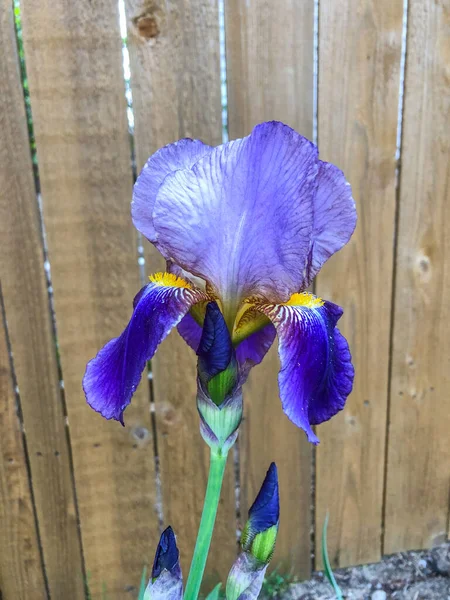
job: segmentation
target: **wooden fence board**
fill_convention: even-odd
[[[409,11],[400,189],[399,221],[394,320],[388,465],[385,525],[385,552],[428,547],[443,542],[447,537],[448,506],[450,489],[450,405],[449,398],[450,376],[450,332],[448,320],[448,307],[450,300],[450,275],[448,261],[450,246],[448,227],[450,220],[450,153],[449,130],[450,120],[449,79],[450,43],[450,2],[410,0]]]
[[[189,4],[183,1],[163,2],[127,0],[128,44],[130,53],[137,167],[141,169],[148,157],[160,147],[183,137],[199,138],[212,145],[220,144],[222,137],[218,13],[217,2],[208,0]],[[178,535],[178,542],[181,550],[183,571],[187,574],[200,518],[208,471],[208,450],[199,434],[199,421],[196,408],[195,355],[174,331],[161,347],[152,363],[154,382],[157,427],[165,524],[171,524]],[[235,534],[236,524],[233,468],[229,459],[217,522],[206,572],[206,586],[219,576],[224,581],[236,553]],[[149,243],[146,247],[147,269],[149,273],[164,269],[164,261]]]
[[[329,549],[333,564],[342,566],[377,560],[380,556],[388,379],[388,371],[395,207],[395,159],[402,21],[402,0],[381,0],[375,3],[369,0],[347,0],[340,2],[321,0],[319,18],[319,82],[318,135],[321,158],[339,165],[352,185],[359,218],[357,228],[350,244],[328,263],[317,278],[317,294],[344,307],[345,312],[339,326],[350,342],[356,373],[354,390],[343,412],[317,430],[321,443],[317,452],[316,531],[321,532],[327,508],[330,512]],[[320,556],[320,535],[316,535],[317,543],[316,556]]]
[[[22,4],[24,41],[34,122],[57,318],[58,335],[70,427],[76,486],[86,567],[93,597],[98,597],[106,584],[109,599],[135,597],[143,564],[151,560],[158,535],[155,511],[154,468],[148,390],[145,379],[125,415],[126,427],[122,429],[118,423],[105,421],[85,404],[81,383],[86,363],[108,339],[121,333],[131,313],[133,296],[140,287],[136,259],[136,242],[129,215],[132,183],[117,2],[81,0],[77,2],[24,0]]]
[[[267,0],[249,3],[231,0],[226,5],[226,33],[229,123],[230,140],[248,134],[258,122],[274,119],[284,121],[308,138],[312,138],[313,100],[313,1],[297,2],[290,0],[274,3]],[[258,491],[270,462],[275,461],[279,469],[281,510],[280,531],[272,564],[306,578],[310,572],[311,480],[311,450],[303,434],[283,415],[279,398],[277,379],[279,368],[275,341],[262,366],[255,369],[244,389],[245,415],[241,438],[241,501],[242,523],[246,520],[247,511]]]
[[[23,93],[20,76],[11,2],[4,2],[0,25],[0,40],[3,51],[0,57],[0,79],[9,91],[0,95],[0,129],[2,133],[2,143],[0,147],[0,236],[2,251],[0,273],[10,339],[14,356],[15,373],[21,396],[21,407],[26,435],[40,534],[50,593],[55,597],[82,598],[84,586],[81,549],[78,532],[64,414],[62,408],[56,360],[56,351],[52,332],[35,187],[31,160]],[[13,441],[13,434],[2,430],[1,437],[5,436]],[[43,589],[34,591],[35,595],[44,594]],[[4,424],[11,424],[12,413]],[[11,409],[5,406],[6,416]]]
[[[41,600],[45,600],[47,596],[45,587],[42,564],[40,555],[25,455],[21,428],[16,409],[15,396],[13,388],[13,380],[10,368],[3,315],[0,315],[0,492],[0,597],[4,600],[27,600],[31,597]],[[0,28],[4,23],[3,16],[0,20]]]

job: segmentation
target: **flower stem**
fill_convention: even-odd
[[[222,454],[212,449],[210,456],[210,466],[207,486],[202,515],[191,565],[184,596],[184,600],[197,600],[209,551],[220,495],[227,458],[227,453]]]

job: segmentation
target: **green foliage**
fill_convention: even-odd
[[[144,600],[144,596],[146,588],[147,582],[147,570],[145,566],[144,566],[141,578],[140,588],[139,589],[138,600]]]
[[[219,599],[224,597],[222,592],[221,591],[222,584],[218,583],[214,588],[208,595],[205,600],[219,600]]]
[[[290,585],[296,582],[295,576],[289,573],[282,573],[277,568],[268,574],[263,583],[261,593],[261,597],[268,598],[277,598],[288,589]]]
[[[37,160],[36,145],[33,126],[29,88],[26,70],[24,48],[23,44],[22,25],[20,5],[19,0],[14,0],[14,19],[16,32],[18,53],[19,59],[25,106],[27,120],[30,145],[30,149],[33,165],[35,172],[35,176],[37,176]]]
[[[339,587],[334,576],[330,563],[328,554],[327,545],[327,532],[329,516],[327,512],[322,532],[322,558],[325,572],[326,576],[336,595],[337,600],[343,600],[342,592]]]

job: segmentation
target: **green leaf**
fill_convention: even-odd
[[[146,574],[147,572],[146,566],[144,566],[141,578],[141,581],[139,591],[138,600],[143,600],[146,588],[147,578]]]
[[[324,524],[322,534],[322,558],[324,566],[326,576],[336,595],[337,600],[343,600],[342,592],[339,587],[337,583],[330,564],[327,547],[327,531],[329,518],[329,514],[327,512]]]
[[[218,583],[215,587],[209,594],[206,598],[206,600],[219,600],[220,594],[220,589],[222,585],[221,583]]]

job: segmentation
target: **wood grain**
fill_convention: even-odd
[[[450,221],[450,103],[449,94],[450,72],[450,2],[410,0],[409,9],[400,188],[400,197],[393,342],[388,463],[385,524],[385,552],[428,547],[441,543],[447,539],[450,490],[450,449],[449,442],[450,420],[450,333],[448,321],[448,307],[450,300],[450,274],[448,262],[450,243],[447,229]]]
[[[313,102],[313,23],[314,3],[290,0],[274,3],[267,0],[253,3],[230,0],[226,5],[226,33],[229,121],[230,139],[247,135],[258,122],[269,120],[282,120],[307,137],[312,138]],[[311,449],[304,436],[283,414],[278,392],[277,377],[279,365],[275,343],[262,364],[253,371],[244,389],[245,407],[240,447],[241,451],[241,511],[243,523],[271,462],[275,461],[279,469],[281,512],[280,527],[273,565],[304,577],[310,574],[311,478]]]
[[[168,2],[148,0],[126,0],[135,126],[135,142],[137,166],[139,171],[149,156],[160,147],[183,137],[199,138],[212,145],[220,144],[222,138],[218,15],[217,1],[204,0],[193,3],[176,0]],[[199,420],[196,406],[195,355],[175,331],[166,339],[152,362],[155,395],[158,444],[160,460],[164,518],[166,525],[171,524],[176,532],[181,553],[183,572],[187,575],[200,519],[208,471],[209,452],[199,434]],[[213,582],[219,579],[225,580],[236,553],[235,533],[236,525],[233,469],[231,459],[227,468],[217,521],[206,571],[205,589],[209,589]],[[165,268],[161,257],[151,245],[146,244],[147,271],[151,273]]]
[[[56,349],[53,339],[36,196],[30,152],[23,94],[14,28],[12,4],[5,1],[0,21],[0,42],[3,49],[0,59],[0,79],[9,91],[0,95],[0,127],[2,134],[0,149],[0,221],[1,259],[0,274],[10,339],[14,356],[15,373],[20,391],[21,404],[42,547],[50,592],[54,597],[81,598],[83,594],[83,571],[80,541],[78,532],[64,413],[62,408],[56,360]],[[14,409],[7,404],[5,408],[5,425],[9,423],[14,430],[10,433],[2,431],[11,445],[18,430],[14,423]],[[15,494],[25,494],[24,505],[25,517],[30,508],[24,490],[27,484],[26,480],[20,484],[21,490],[10,490]],[[18,476],[24,468],[23,459],[16,456],[13,469],[17,469]],[[26,535],[34,539],[34,524],[30,522],[31,529]],[[21,554],[7,546],[17,560]],[[26,571],[27,551],[22,558]],[[36,595],[44,594],[44,590],[36,590]],[[16,455],[21,444],[17,441]]]
[[[318,276],[316,290],[319,295],[342,306],[345,313],[339,325],[350,344],[356,372],[354,389],[343,412],[317,429],[321,443],[317,452],[316,531],[321,532],[327,509],[330,513],[328,543],[333,566],[375,561],[380,559],[383,493],[385,436],[386,427],[395,208],[395,159],[402,21],[402,0],[381,0],[375,3],[370,0],[347,0],[338,3],[331,0],[321,0],[319,16],[319,79],[318,138],[321,158],[334,163],[343,170],[352,187],[357,206],[358,224],[350,244],[328,263]],[[320,535],[316,535],[316,556],[320,556]]]
[[[32,597],[38,600],[45,600],[47,597],[39,548],[29,480],[28,475],[21,426],[17,414],[12,374],[10,368],[3,315],[0,316],[0,523],[0,597],[4,600],[27,600]],[[2,25],[5,17],[1,17],[0,23]]]
[[[85,562],[93,597],[99,597],[105,585],[111,600],[135,597],[143,564],[152,561],[158,531],[155,504],[154,468],[148,389],[145,378],[125,415],[125,429],[115,422],[106,422],[86,405],[81,386],[85,365],[109,338],[119,335],[131,314],[132,300],[140,286],[136,261],[136,241],[129,216],[132,182],[122,67],[122,56],[117,3],[104,0],[93,3],[87,0],[72,2],[57,0],[38,2],[22,1],[24,41],[34,122],[56,311],[59,347],[63,371]]]

